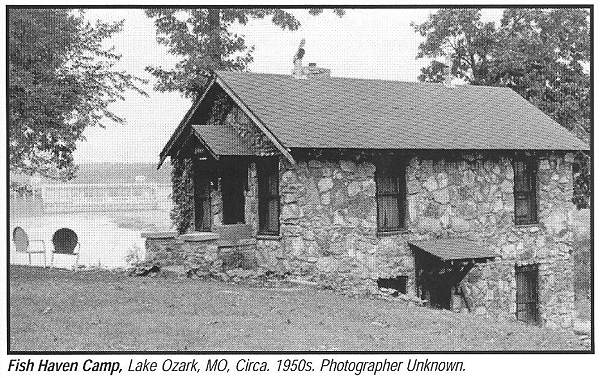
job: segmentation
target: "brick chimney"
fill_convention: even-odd
[[[304,67],[304,71],[308,78],[321,78],[330,77],[331,70],[329,69],[322,68],[317,66],[316,63],[309,63],[308,67]]]

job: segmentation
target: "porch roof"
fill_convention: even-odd
[[[248,156],[257,155],[257,150],[246,140],[242,139],[236,131],[230,125],[223,125],[215,124],[213,125],[192,125],[193,133],[206,148],[215,156]]]
[[[492,252],[479,243],[472,240],[461,238],[453,238],[451,239],[439,239],[416,241],[408,241],[409,245],[417,248],[434,256],[439,258],[444,261],[457,260],[488,259],[492,259],[500,256]]]

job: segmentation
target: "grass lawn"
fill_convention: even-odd
[[[76,272],[17,266],[10,266],[10,350],[15,351],[162,351],[204,351],[253,350],[284,351],[356,351],[377,350],[381,351],[544,350],[585,349],[577,337],[571,333],[550,330],[518,323],[500,323],[465,314],[408,306],[403,303],[367,298],[352,298],[308,287],[260,288],[213,281],[159,277],[153,278],[129,277],[122,273],[103,271],[86,271]]]

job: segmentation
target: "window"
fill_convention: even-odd
[[[248,174],[246,162],[236,161],[225,164],[222,170],[221,185],[221,190],[223,206],[223,224],[227,225],[236,224],[241,224],[245,223],[245,196],[244,191],[247,186]]]
[[[522,156],[516,156],[514,163],[514,194],[515,204],[514,208],[515,220],[515,224],[520,225],[532,224],[537,222],[537,187],[536,183],[537,169],[536,165],[537,161],[533,158]]]
[[[279,185],[279,177],[278,160],[272,159],[268,159],[257,162],[258,191],[259,234],[274,235],[279,235],[279,214],[280,208]]]
[[[196,231],[211,231],[211,213],[210,190],[210,181],[208,178],[206,173],[200,172],[195,175],[194,184],[194,222]]]
[[[398,276],[394,278],[378,278],[377,283],[379,288],[384,288],[396,290],[398,293],[407,294],[407,288],[408,276]]]
[[[515,269],[515,275],[517,287],[516,294],[516,316],[517,320],[529,323],[536,324],[539,322],[538,300],[538,264],[530,264],[532,265],[516,266]]]
[[[376,171],[376,189],[377,211],[377,223],[379,232],[384,232],[397,231],[405,229],[406,207],[406,191],[405,168],[404,164],[397,163],[394,165],[388,163],[387,165],[379,164]]]

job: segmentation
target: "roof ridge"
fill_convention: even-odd
[[[412,85],[423,85],[441,87],[451,89],[460,88],[471,88],[475,87],[480,88],[488,88],[496,90],[507,90],[514,92],[510,87],[504,86],[475,85],[473,84],[458,84],[451,88],[449,88],[443,83],[412,81],[387,79],[369,78],[364,78],[341,76],[330,76],[326,77],[321,77],[317,79],[313,79],[312,81],[317,82],[332,80],[350,80],[371,82],[392,83],[400,83]],[[220,73],[242,75],[240,74],[259,75],[274,76],[296,80],[298,80],[287,74],[263,72],[241,71],[235,71],[217,70],[216,72],[218,76]]]

